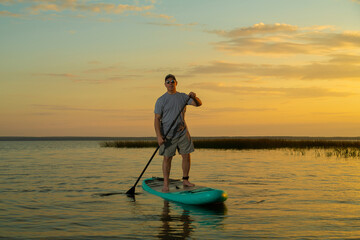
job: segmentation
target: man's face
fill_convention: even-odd
[[[177,90],[176,89],[177,81],[176,80],[172,78],[168,78],[167,80],[166,78],[165,85],[166,87],[169,92],[173,92]]]

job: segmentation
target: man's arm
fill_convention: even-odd
[[[196,98],[196,93],[192,92],[190,92],[189,95],[193,100],[191,104],[192,105],[198,107],[202,105],[202,101],[197,97]]]
[[[155,114],[154,125],[157,138],[158,144],[159,146],[163,144],[164,142],[163,135],[162,137],[161,130],[161,115],[157,114]]]

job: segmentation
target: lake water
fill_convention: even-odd
[[[141,181],[136,189],[137,194],[135,201],[123,194],[131,188],[155,149],[125,149],[101,148],[96,141],[17,141],[11,142],[1,141],[0,148],[0,238],[7,239],[351,239],[360,238],[360,160],[352,158],[346,159],[326,156],[325,152],[310,150],[304,153],[288,150],[258,150],[240,151],[218,150],[197,150],[192,155],[191,180],[196,184],[209,186],[226,190],[229,196],[224,205],[207,208],[181,205],[171,202],[167,202],[142,190]],[[156,156],[143,177],[161,176],[161,158]],[[172,178],[181,178],[181,160],[178,155],[173,161]],[[104,196],[108,193],[119,193]]]

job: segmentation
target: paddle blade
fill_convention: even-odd
[[[135,186],[134,186],[126,192],[126,195],[130,197],[133,197],[135,194]]]

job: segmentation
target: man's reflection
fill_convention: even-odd
[[[174,203],[170,203],[164,199],[163,211],[160,219],[162,223],[161,230],[158,236],[161,239],[184,239],[189,238],[191,234],[194,230],[194,216],[199,219],[196,220],[197,224],[210,226],[214,227],[222,227],[224,223],[222,223],[227,211],[225,204],[221,204],[209,206],[197,206],[185,205]],[[176,215],[175,213],[178,209],[182,211],[181,215]]]
[[[161,217],[162,224],[161,231],[159,234],[159,238],[162,239],[185,239],[189,237],[192,230],[191,224],[192,220],[189,214],[189,211],[185,210],[183,210],[182,215],[170,215],[170,209],[169,202],[165,200],[164,201],[163,211]]]

